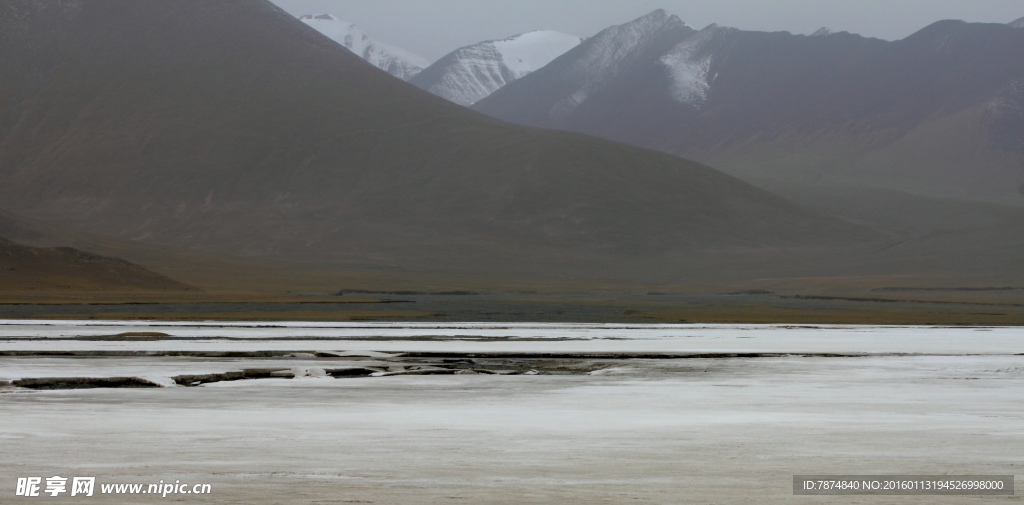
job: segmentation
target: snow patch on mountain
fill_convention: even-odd
[[[406,50],[377,41],[368,36],[356,25],[342,20],[330,14],[300,15],[300,20],[343,46],[370,63],[398,78],[408,81],[430,64],[427,60]]]
[[[717,25],[712,25],[678,44],[658,60],[668,71],[671,82],[670,91],[673,98],[679,102],[689,104],[698,108],[706,101],[707,93],[710,88],[707,77],[712,61],[712,55],[703,53],[704,46],[713,36]]]
[[[1012,81],[998,94],[986,104],[988,111],[996,113],[1004,113],[1009,112],[1024,116],[1024,79],[1017,79]]]
[[[570,95],[555,103],[552,107],[549,114],[552,119],[563,119],[569,116],[569,114],[583,103],[589,96],[591,92],[585,88],[581,88],[572,92]]]
[[[823,27],[809,35],[813,37],[818,36],[823,36],[832,34],[834,32],[829,28],[827,27]]]
[[[458,49],[437,62],[410,82],[434,94],[459,104],[468,106],[488,96],[509,83],[543,67],[559,56],[580,44],[581,38],[554,31],[540,30],[521,34],[503,40],[487,41]]]
[[[1024,17],[1023,17],[1009,23],[1007,24],[1010,26],[1014,28],[1024,28]]]

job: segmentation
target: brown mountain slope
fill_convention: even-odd
[[[797,263],[806,250],[816,255],[878,238],[870,232],[814,213],[709,168],[673,156],[572,133],[546,131],[505,124],[434,97],[377,70],[265,1],[215,0],[144,2],[125,0],[15,0],[0,5],[0,176],[0,201],[6,210],[74,229],[177,247],[281,261],[458,272],[513,272],[684,278],[725,274],[700,262],[698,258],[743,258],[752,273],[774,257]]]
[[[198,291],[193,287],[183,284],[121,259],[96,255],[68,247],[48,248],[30,247],[15,243],[0,237],[0,294],[8,295],[19,294],[57,294],[73,292],[112,292],[121,293],[144,292],[177,292]]]

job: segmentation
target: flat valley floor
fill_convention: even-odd
[[[1018,327],[882,327],[860,326],[393,323],[104,323],[77,321],[7,321],[0,328],[0,434],[0,503],[40,502],[153,503],[601,504],[640,503],[1023,503],[1019,489],[1016,496],[792,496],[793,474],[1013,474],[1024,475],[1024,330]],[[14,497],[17,477],[96,476],[95,497]],[[100,494],[100,483],[152,484],[161,481],[211,485],[211,494],[128,495]]]

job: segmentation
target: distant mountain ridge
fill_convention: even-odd
[[[543,67],[556,58],[579,44],[583,40],[578,37],[548,30],[540,30],[524,33],[500,40],[486,41],[458,49],[442,58],[410,80],[412,84],[460,105],[471,105],[509,83]]]
[[[569,51],[556,61],[534,73],[532,78],[526,80],[529,92],[508,91],[497,94],[499,98],[484,99],[474,108],[520,124],[560,127],[562,118],[568,118],[576,108],[594,94],[635,72],[637,62],[648,61],[661,56],[676,42],[696,32],[677,17],[661,9],[630,23],[606,29]],[[515,105],[508,105],[508,114],[497,113],[497,107],[488,104],[503,103],[505,100],[525,106],[517,111],[512,111]],[[522,83],[506,87],[512,90],[526,89]],[[535,104],[518,103],[520,99],[539,100]],[[635,93],[642,96],[644,89],[637,89]]]
[[[375,66],[402,80],[409,80],[429,65],[429,61],[409,51],[374,40],[361,31],[357,25],[341,20],[332,14],[300,15],[300,20],[343,46]]]
[[[858,244],[879,239],[873,232],[807,210],[708,167],[667,154],[583,135],[522,127],[486,117],[382,73],[269,2],[246,0],[179,0],[172,2],[139,2],[135,0],[8,0],[0,8],[0,75],[4,76],[0,105],[0,203],[6,211],[72,230],[178,248],[295,264],[337,265],[388,270],[602,278],[690,279],[761,275],[782,260],[797,264],[807,254],[856,253]],[[730,258],[740,258],[749,268],[719,268]]]
[[[547,66],[505,87],[472,106],[478,111],[520,124],[589,133],[698,160],[747,180],[764,180],[858,185],[1013,204],[1024,204],[1018,189],[1024,185],[1024,32],[1004,25],[941,21],[892,43],[845,33],[817,32],[812,36],[746,31],[712,25],[697,31],[661,10],[628,23],[606,29]]]

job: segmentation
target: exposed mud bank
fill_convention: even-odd
[[[244,358],[271,358],[282,363],[279,367],[245,368],[220,372],[192,374],[180,374],[167,377],[57,377],[23,378],[5,382],[0,385],[37,389],[73,389],[96,388],[199,386],[210,383],[247,380],[272,379],[288,379],[308,377],[337,379],[418,375],[463,375],[474,374],[497,375],[582,375],[609,367],[614,364],[604,360],[576,359],[561,359],[549,356],[530,356],[516,355],[508,357],[490,356],[471,357],[447,355],[440,359],[423,359],[402,354],[390,355],[371,351],[372,356],[352,356],[347,353],[325,352],[310,353],[296,352],[268,356],[261,351]],[[145,352],[135,353],[124,351],[115,354],[77,353],[43,354],[49,357],[93,357],[116,359],[122,357],[150,357],[155,358],[189,356],[205,358],[212,357],[207,353],[161,353]],[[346,365],[337,367],[323,366],[333,361]],[[20,357],[39,356],[38,354],[24,353]],[[308,360],[317,360],[317,366],[311,366]],[[215,358],[225,357],[220,353],[212,353]],[[620,365],[627,360],[612,360]]]
[[[27,378],[10,381],[10,385],[24,388],[40,390],[69,389],[114,388],[147,388],[164,387],[160,384],[140,377],[109,377],[105,378],[85,377],[47,377],[45,378]]]

